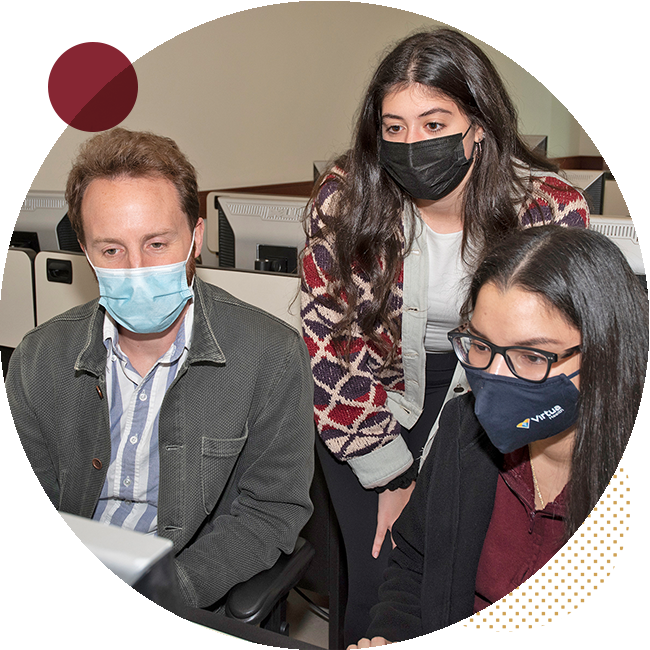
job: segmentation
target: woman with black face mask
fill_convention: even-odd
[[[648,297],[617,246],[599,232],[550,226],[535,227],[512,234],[489,254],[475,273],[463,311],[465,323],[448,334],[459,360],[466,369],[471,391],[449,402],[442,413],[440,427],[409,502],[392,530],[396,543],[367,635],[357,647],[368,647],[413,638],[453,624],[498,601],[548,563],[591,512],[612,478],[631,434],[641,398],[648,356]]]
[[[518,136],[516,112],[496,71],[482,50],[462,35],[447,28],[414,35],[399,43],[378,66],[362,104],[351,149],[327,171],[317,185],[306,220],[308,243],[302,259],[302,321],[315,381],[315,418],[319,434],[317,448],[345,542],[348,570],[348,604],[344,637],[351,642],[363,635],[391,545],[390,529],[411,494],[418,469],[435,432],[437,416],[445,400],[466,390],[465,378],[445,334],[459,325],[460,289],[484,250],[512,230],[550,222],[583,229],[588,223],[588,208],[581,194],[562,180],[551,162],[532,153]]]

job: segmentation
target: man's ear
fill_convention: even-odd
[[[205,220],[199,216],[195,229],[194,238],[194,258],[198,257],[201,253],[204,234],[205,224]]]

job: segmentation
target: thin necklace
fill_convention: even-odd
[[[545,503],[542,496],[536,477],[535,471],[532,459],[530,455],[530,449],[529,452],[529,460],[532,472],[533,481],[535,489],[540,501],[542,511],[545,507]]]

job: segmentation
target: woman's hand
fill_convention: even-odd
[[[377,523],[376,534],[373,542],[372,551],[372,557],[377,558],[379,554],[387,532],[390,532],[394,523],[397,519],[408,502],[415,486],[415,480],[406,488],[401,488],[393,491],[387,490],[379,494],[378,503]],[[395,546],[391,539],[394,548]]]
[[[392,644],[391,642],[382,637],[373,637],[372,639],[364,638],[360,639],[356,645],[352,644],[348,646],[347,650],[356,650],[360,648],[366,648]]]

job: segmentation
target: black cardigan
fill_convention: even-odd
[[[439,430],[417,481],[415,489],[407,506],[393,528],[392,533],[397,546],[392,553],[379,594],[380,602],[373,607],[367,637],[382,636],[391,641],[407,640],[440,629],[471,616],[474,609],[475,581],[484,540],[489,526],[496,493],[497,480],[503,457],[490,442],[474,414],[474,397],[471,392],[450,401],[443,410]]]

